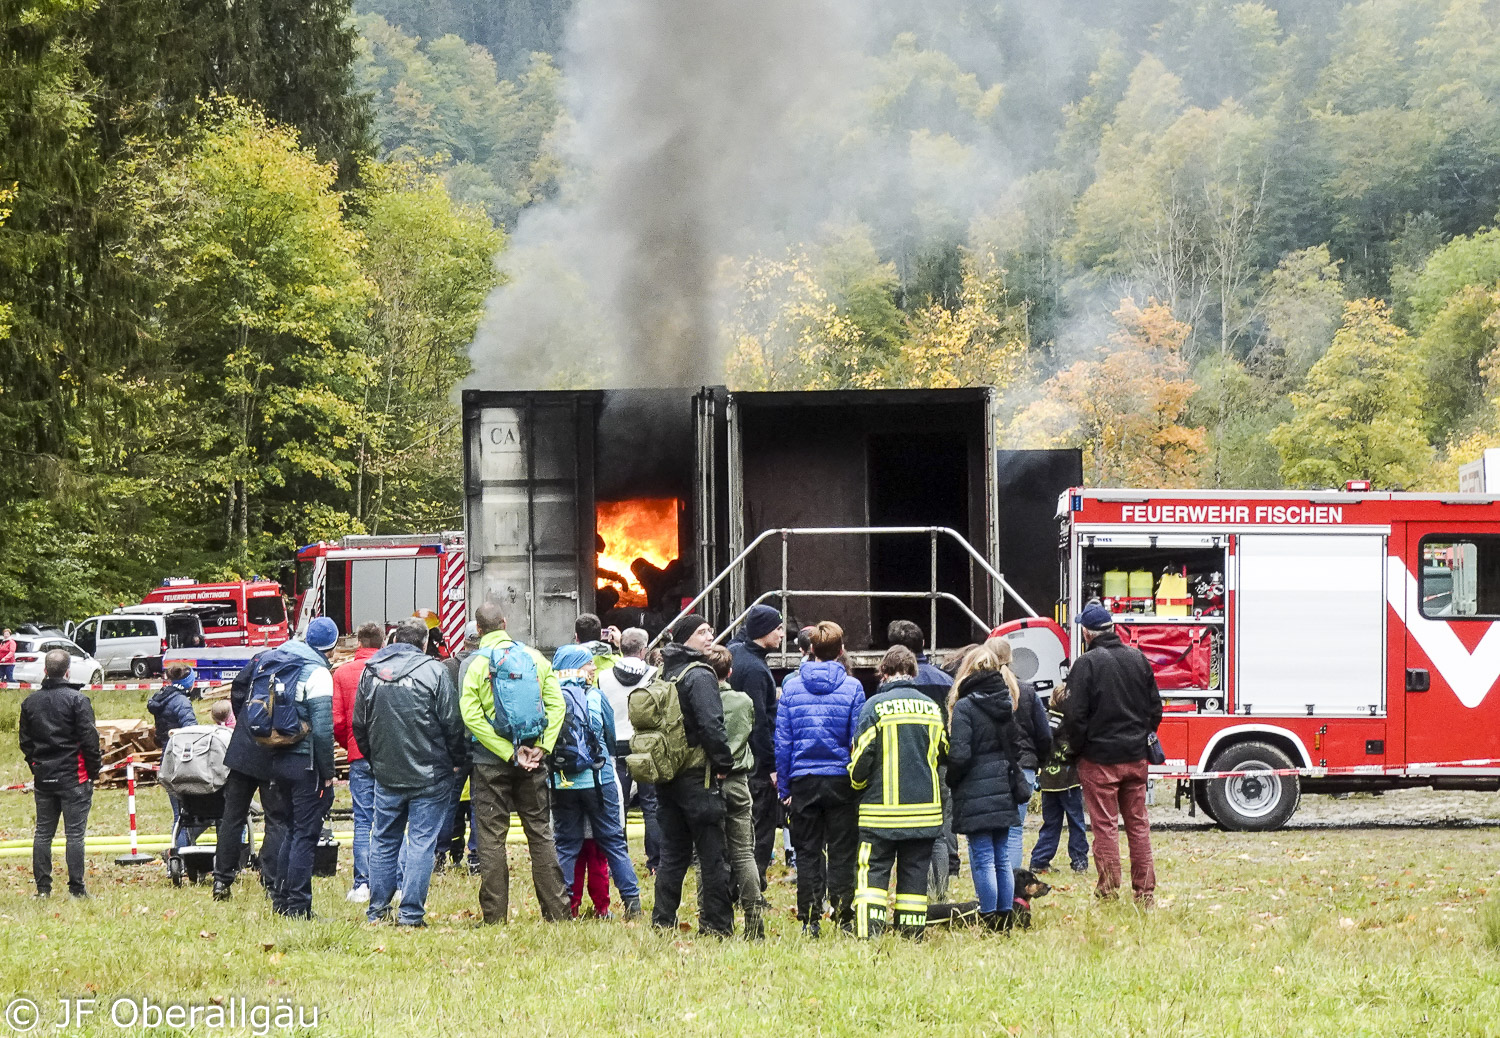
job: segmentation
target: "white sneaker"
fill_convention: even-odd
[[[346,896],[346,901],[353,903],[367,903],[370,899],[370,891],[368,886],[364,885],[360,885],[350,890]]]
[[[396,888],[393,892],[390,903],[390,907],[393,909],[398,908],[402,902],[402,892],[401,888]]]

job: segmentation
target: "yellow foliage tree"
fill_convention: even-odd
[[[730,351],[727,376],[730,387],[740,390],[811,390],[878,387],[884,381],[879,367],[867,353],[861,328],[840,311],[814,273],[813,263],[805,252],[791,248],[783,258],[752,256],[737,267],[734,305],[725,324]]]
[[[1189,400],[1198,387],[1188,376],[1181,349],[1192,329],[1174,318],[1170,308],[1152,299],[1144,309],[1125,298],[1113,315],[1119,327],[1098,350],[1098,359],[1078,361],[1044,383],[1042,396],[1013,419],[1007,439],[1016,447],[1081,447],[1086,481],[1096,486],[1187,488],[1196,484],[1206,443],[1204,428],[1183,425]]]
[[[951,309],[934,300],[912,318],[912,336],[903,344],[888,381],[893,385],[926,388],[951,388],[986,385],[1006,388],[1024,373],[1028,342],[1024,307],[1009,304],[1005,297],[1005,273],[992,253],[980,258],[970,255],[965,256],[959,305]]]

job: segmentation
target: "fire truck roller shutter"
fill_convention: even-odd
[[[1248,534],[1241,537],[1238,556],[1239,622],[1235,631],[1238,678],[1236,707],[1255,716],[1369,716],[1385,712],[1385,537],[1379,534]]]

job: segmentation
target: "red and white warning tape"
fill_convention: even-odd
[[[108,690],[136,690],[157,689],[163,683],[159,680],[152,682],[129,682],[99,683],[81,686],[83,690],[93,691]],[[19,682],[0,682],[0,689],[11,690],[19,690],[40,689],[41,683]],[[195,683],[194,687],[204,689],[212,688],[231,683],[223,680],[203,680]]]

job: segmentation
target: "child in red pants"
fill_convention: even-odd
[[[591,835],[583,841],[576,864],[570,903],[572,917],[577,918],[586,889],[593,904],[595,916],[599,918],[611,918],[609,907],[609,871],[606,857]]]

